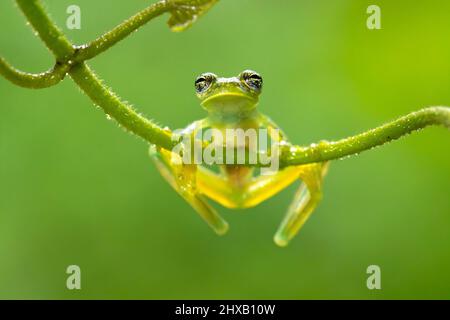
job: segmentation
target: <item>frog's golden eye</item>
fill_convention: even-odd
[[[253,71],[249,70],[245,71],[241,73],[241,78],[248,87],[254,90],[259,91],[262,89],[263,81],[262,77],[257,73]]]
[[[195,84],[196,92],[198,93],[202,93],[206,91],[217,78],[218,77],[214,74],[210,73],[205,73],[201,75],[195,80]]]

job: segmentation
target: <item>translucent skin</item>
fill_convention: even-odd
[[[189,164],[183,164],[179,161],[173,161],[173,153],[164,149],[153,146],[150,149],[150,154],[161,174],[176,191],[181,195],[214,230],[219,235],[225,234],[228,229],[228,223],[207,203],[207,198],[211,199],[228,208],[239,209],[255,206],[276,194],[297,180],[303,181],[286,215],[274,237],[275,243],[280,246],[286,246],[306,221],[321,199],[321,185],[328,166],[326,162],[287,167],[271,175],[257,175],[251,167],[244,165],[221,165],[219,174],[203,165]],[[190,124],[183,133],[195,136],[200,129],[212,128],[220,130],[230,129],[279,129],[275,123],[257,110],[258,99],[261,91],[262,79],[254,71],[246,70],[237,77],[227,78],[221,78],[209,73],[199,77],[197,95],[200,99],[202,107],[208,112],[208,117]],[[288,142],[286,137],[281,131],[279,141]]]

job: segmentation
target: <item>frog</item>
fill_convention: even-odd
[[[322,185],[329,166],[327,161],[286,167],[271,174],[263,174],[254,167],[246,164],[219,164],[219,171],[200,163],[187,163],[175,158],[172,151],[152,145],[150,149],[150,156],[162,176],[171,186],[206,222],[218,235],[224,235],[229,230],[229,225],[209,202],[210,199],[228,209],[244,209],[254,207],[277,194],[295,182],[301,182],[287,211],[273,238],[276,245],[284,247],[293,239],[322,199]],[[195,121],[187,126],[181,133],[195,137],[202,130],[212,128],[221,132],[230,129],[278,130],[276,142],[286,145],[290,143],[286,135],[273,120],[259,111],[258,105],[263,86],[263,78],[258,72],[248,69],[233,77],[220,77],[210,72],[199,75],[195,80],[195,90],[201,105],[207,114],[205,118]]]

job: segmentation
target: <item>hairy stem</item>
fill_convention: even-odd
[[[115,119],[120,125],[151,143],[163,148],[171,150],[176,143],[170,138],[174,135],[168,130],[162,128],[135,112],[131,106],[121,101],[110,89],[103,85],[96,75],[89,68],[84,61],[95,56],[109,48],[155,17],[170,10],[172,15],[169,21],[169,26],[176,31],[184,30],[196,21],[197,17],[207,11],[217,0],[163,0],[145,9],[101,37],[82,47],[74,47],[48,16],[39,0],[16,0],[18,5],[39,36],[56,57],[57,63],[53,69],[41,74],[29,74],[16,70],[0,58],[0,73],[14,83],[22,86],[34,88],[45,87],[55,84],[62,80],[67,70],[76,83],[89,97],[94,103],[102,108],[106,114]],[[354,136],[334,142],[323,141],[306,147],[292,145],[282,146],[280,162],[281,167],[333,160],[368,150],[430,125],[441,125],[450,128],[450,108],[442,107],[431,107],[414,112],[376,128]]]
[[[70,58],[68,63],[71,67],[69,73],[78,86],[89,96],[94,103],[102,108],[106,114],[113,118],[121,125],[129,131],[134,133],[143,138],[149,142],[170,150],[173,146],[171,139],[171,132],[160,127],[137,113],[128,105],[124,103],[102,83],[84,62],[75,63]],[[17,2],[30,22],[33,27],[57,58],[66,58],[74,52],[72,46],[65,36],[59,30],[50,19],[44,10],[39,0],[17,0]]]
[[[58,61],[63,62],[69,59],[74,53],[74,49],[72,45],[62,32],[50,18],[45,11],[40,0],[15,0],[27,19],[38,34],[41,39],[53,53]]]
[[[87,44],[76,47],[76,53],[73,59],[78,62],[87,60],[92,58],[105,51],[123,39],[154,18],[170,10],[173,6],[171,2],[165,1],[161,1],[151,5],[123,22],[105,34]]]
[[[13,83],[17,85],[22,87],[34,89],[38,89],[50,87],[57,84],[63,80],[70,67],[68,64],[61,64],[57,63],[53,68],[43,73],[35,74],[19,71],[7,63],[4,59],[0,57],[0,73],[7,79]]]
[[[73,67],[69,74],[76,83],[89,97],[95,104],[101,106],[107,115],[113,118],[126,129],[141,137],[145,140],[161,147],[170,150],[174,147],[174,142],[171,141],[171,134],[170,130],[162,129],[151,121],[138,114],[128,105],[120,100],[121,99],[109,89],[103,86],[101,82],[85,63],[80,63]]]
[[[450,128],[450,108],[446,107],[428,107],[411,113],[396,120],[354,136],[333,142],[323,141],[308,147],[294,146],[289,147],[283,150],[280,161],[281,166],[287,166],[303,164],[314,162],[319,162],[337,159],[362,152],[384,144],[397,139],[403,136],[431,125],[438,125]]]

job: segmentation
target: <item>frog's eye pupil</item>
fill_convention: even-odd
[[[202,82],[206,81],[205,77],[198,77],[200,78],[196,79],[195,84],[198,84]]]
[[[202,93],[207,90],[210,86],[212,82],[213,78],[211,77],[201,76],[197,78],[195,82],[195,86],[197,93]]]
[[[256,90],[261,90],[263,82],[262,78],[259,74],[255,73],[245,73],[243,76],[244,80],[249,87]]]

